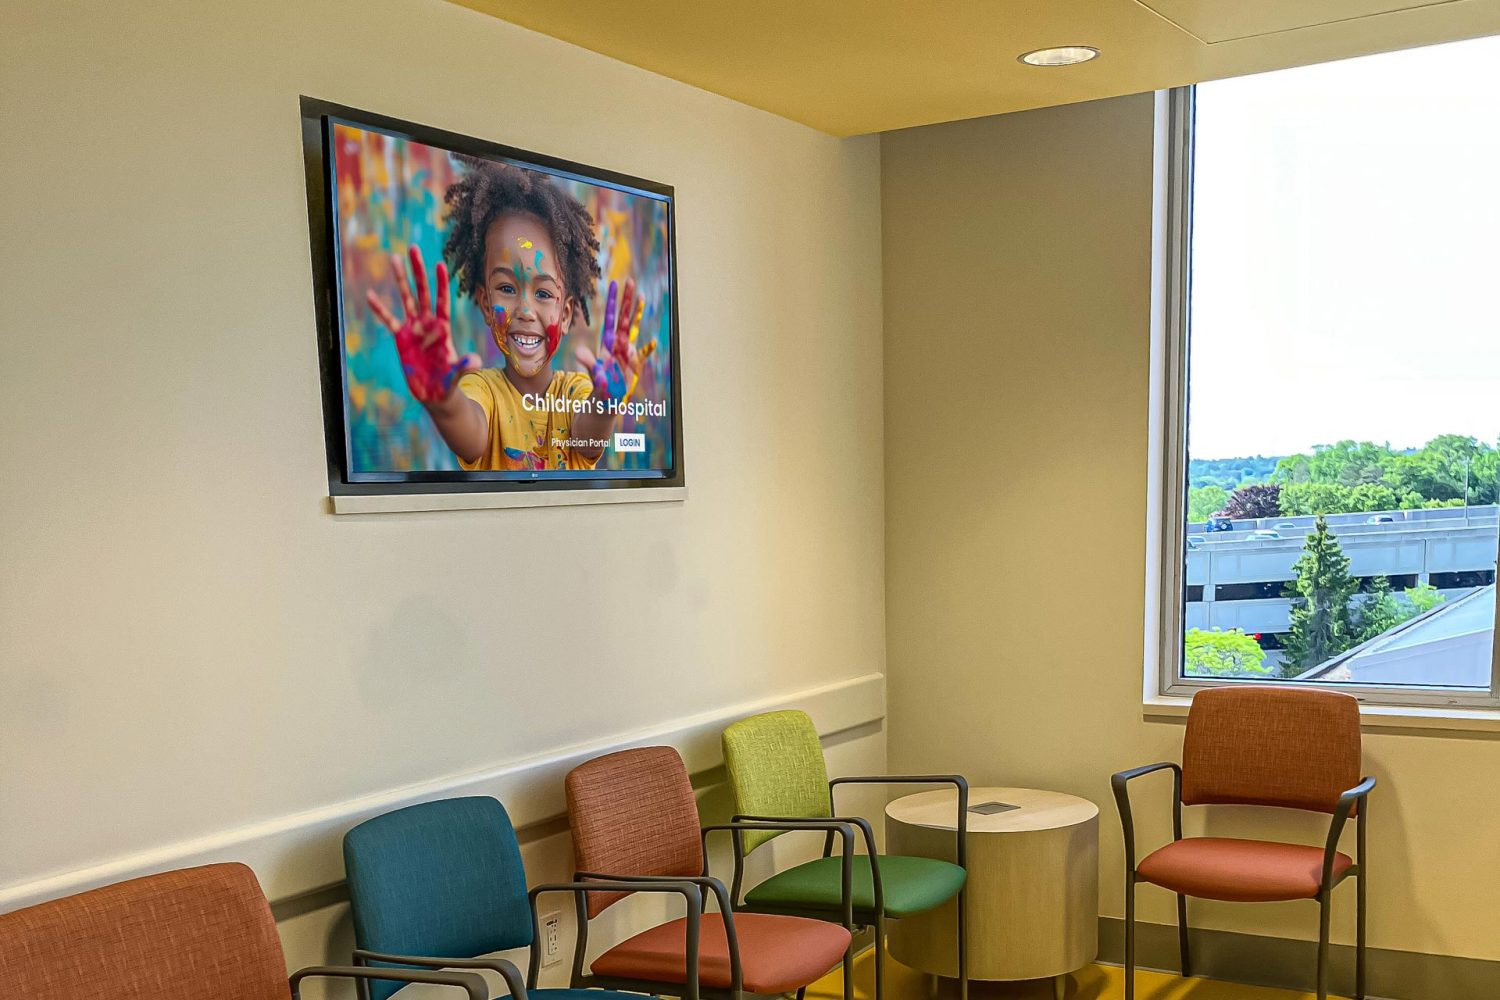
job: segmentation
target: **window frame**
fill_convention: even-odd
[[[1242,679],[1188,678],[1182,674],[1185,605],[1187,422],[1189,401],[1188,367],[1192,221],[1194,86],[1158,92],[1156,104],[1153,260],[1151,393],[1146,616],[1146,697],[1187,698],[1203,689],[1239,684],[1324,688],[1349,693],[1365,704],[1430,709],[1492,710],[1500,708],[1500,607],[1497,611],[1489,689],[1420,685],[1375,685],[1282,679]]]

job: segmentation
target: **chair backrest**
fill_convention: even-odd
[[[1201,690],[1193,697],[1183,748],[1182,803],[1187,804],[1248,804],[1333,812],[1341,793],[1359,783],[1362,753],[1358,700],[1347,694],[1320,689],[1259,686],[1227,686]]]
[[[502,804],[491,797],[464,797],[418,804],[376,817],[351,829],[344,837],[344,853],[357,947],[378,952],[418,956],[471,958],[498,951],[529,946],[534,942],[524,868],[514,828]],[[402,987],[396,982],[372,982],[371,1000],[383,1000]]]
[[[685,765],[675,748],[659,746],[618,751],[581,764],[567,775],[565,785],[576,870],[606,875],[701,876],[704,865],[696,800]],[[592,917],[629,894],[594,892],[588,894],[588,915]]]
[[[812,719],[802,711],[790,710],[754,715],[728,726],[722,736],[723,753],[738,814],[792,818],[829,818],[832,814],[827,768],[820,739]],[[745,848],[748,852],[779,835],[775,832],[751,832],[744,835]]]
[[[216,864],[139,878],[0,915],[0,981],[8,995],[29,1000],[241,1000],[288,1000],[290,994],[284,956],[269,906],[253,873],[242,864]]]

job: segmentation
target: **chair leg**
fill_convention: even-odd
[[[1366,882],[1363,869],[1356,876],[1357,902],[1356,969],[1356,983],[1354,1000],[1365,1000],[1366,990]]]
[[[1177,898],[1177,908],[1181,975],[1184,979],[1192,977],[1189,940],[1189,930],[1187,916],[1187,896],[1178,893]]]
[[[957,954],[959,980],[960,1000],[968,1000],[969,992],[969,984],[966,910],[966,894],[961,890],[956,899]]]
[[[874,1000],[885,1000],[885,919],[883,914],[876,913],[874,924]]]
[[[1135,877],[1134,872],[1127,872],[1125,886],[1124,969],[1125,967],[1124,1000],[1134,1000],[1135,992]]]
[[[1319,895],[1320,913],[1320,927],[1317,958],[1316,983],[1316,992],[1317,1000],[1327,1000],[1327,987],[1330,927],[1330,897],[1326,889]]]
[[[846,950],[843,961],[843,1000],[854,1000],[854,953],[852,940],[849,946]]]
[[[806,991],[807,987],[806,986],[799,988],[796,992],[796,1000],[805,1000]]]

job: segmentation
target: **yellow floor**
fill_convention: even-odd
[[[1188,980],[1155,972],[1137,971],[1135,1000],[1312,1000],[1313,994],[1234,984],[1196,978]],[[1123,969],[1111,966],[1091,966],[1070,975],[1065,1000],[1123,1000]],[[886,992],[888,1000],[956,1000],[957,992],[952,981],[944,981],[939,995],[934,995],[930,977],[888,959]],[[1050,980],[1008,984],[971,982],[971,1000],[1054,1000],[1053,986]],[[873,955],[867,949],[856,961],[855,1000],[873,1000]],[[807,1000],[842,1000],[842,974],[836,971],[808,989]]]

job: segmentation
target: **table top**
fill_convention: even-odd
[[[1098,807],[1091,801],[1064,793],[1034,789],[1007,787],[970,787],[967,829],[970,834],[1023,832],[1056,829],[1085,823],[1098,815]],[[950,830],[956,830],[956,788],[915,793],[892,801],[886,807],[887,819],[908,825]],[[990,802],[1005,803],[1019,808],[987,814],[973,811],[977,807]]]

